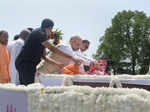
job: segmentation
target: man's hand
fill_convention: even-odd
[[[83,63],[83,60],[79,59],[74,59],[75,64],[79,66],[80,65]]]
[[[48,63],[57,65],[59,68],[63,68],[65,65],[61,63],[57,62],[56,61],[52,59],[47,57],[46,55],[43,59],[48,62]]]
[[[90,64],[90,66],[94,67],[95,66],[95,62],[93,61],[91,61]]]

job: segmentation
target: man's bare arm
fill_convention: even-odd
[[[46,50],[43,51],[43,56],[42,57],[46,62],[56,65],[61,68],[65,66],[64,65],[60,63],[59,63],[52,59],[47,57],[46,54]]]
[[[77,61],[75,58],[67,54],[60,50],[56,47],[52,45],[47,41],[45,41],[41,44],[44,46],[54,53],[61,55],[70,59],[74,61],[74,62]]]

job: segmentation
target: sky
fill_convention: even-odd
[[[150,5],[150,0],[0,0],[0,30],[4,30],[8,31],[9,35],[9,40],[10,42],[13,38],[15,34],[19,34],[21,30],[26,29],[24,28],[31,27],[36,28],[40,27],[41,22],[44,18],[48,18],[52,19],[55,23],[54,29],[58,29],[57,28],[61,29],[64,34],[63,40],[67,42],[70,38],[71,36],[78,35],[82,37],[82,39],[86,39],[90,41],[91,42],[89,50],[85,53],[90,57],[95,53],[98,48],[99,42],[100,37],[104,35],[106,28],[110,27],[111,25],[111,20],[117,13],[118,12],[124,10],[130,10],[134,11],[136,10],[145,12],[147,16],[150,16],[150,10],[149,3]]]

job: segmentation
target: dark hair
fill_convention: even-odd
[[[8,33],[6,31],[2,30],[0,32],[0,36],[4,33]]]
[[[25,40],[26,40],[31,32],[31,31],[27,29],[28,30],[22,30],[20,33],[19,37]]]
[[[88,40],[82,40],[82,43],[86,43],[90,44],[90,41]]]
[[[19,34],[17,34],[15,35],[13,40],[17,40],[19,38]]]
[[[32,32],[34,29],[30,27],[26,28]]]
[[[41,28],[44,29],[49,27],[53,28],[54,24],[54,22],[50,19],[47,18],[43,20],[41,24]]]
[[[1,40],[2,39],[6,37],[5,33],[6,35],[7,33],[7,39],[8,37],[8,32],[3,30],[0,31],[0,32],[0,43],[6,45],[7,45],[8,41],[9,40],[2,41],[4,40]]]

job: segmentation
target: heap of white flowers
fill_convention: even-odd
[[[66,87],[60,86],[62,87],[48,87],[44,89],[45,93],[46,94],[43,94],[41,102],[41,108],[42,112],[89,112],[149,112],[150,106],[150,94],[148,91],[140,89],[127,89],[119,88],[121,89],[111,88],[93,88],[86,86],[82,87],[78,86],[70,86]]]
[[[150,108],[150,92],[147,91],[142,89],[135,89],[115,88],[94,88],[86,86],[67,86],[47,87],[43,87],[43,85],[39,84],[34,84],[27,86],[16,86],[12,84],[0,84],[0,91],[5,90],[10,91],[23,92],[27,93],[28,103],[27,101],[28,107],[28,112],[149,112]],[[17,98],[16,101],[18,100]]]
[[[118,77],[114,76],[112,76],[109,86],[110,87],[112,87],[116,86],[117,88],[121,88],[122,86],[120,81]]]
[[[107,76],[101,76],[91,75],[93,76],[85,75],[72,76],[64,75],[49,75],[51,74],[43,76],[44,77],[62,77],[63,79],[62,86],[46,87],[38,83],[33,84],[28,86],[25,86],[21,85],[17,86],[13,84],[0,84],[0,93],[4,90],[8,92],[13,91],[20,93],[24,92],[25,93],[27,94],[27,108],[28,112],[149,112],[150,108],[150,92],[143,89],[133,89],[121,88],[121,83],[120,82],[121,79],[133,79],[131,80],[140,79],[146,79],[144,80],[150,79],[150,75],[143,75],[145,76],[140,75],[134,76],[127,75]],[[94,88],[87,86],[72,86],[73,84],[73,80],[77,80],[78,79],[95,81],[102,80],[109,80],[110,82],[110,87],[108,88]],[[115,83],[117,87],[120,87],[120,88],[112,88],[112,87]],[[17,98],[16,101],[18,100]]]

